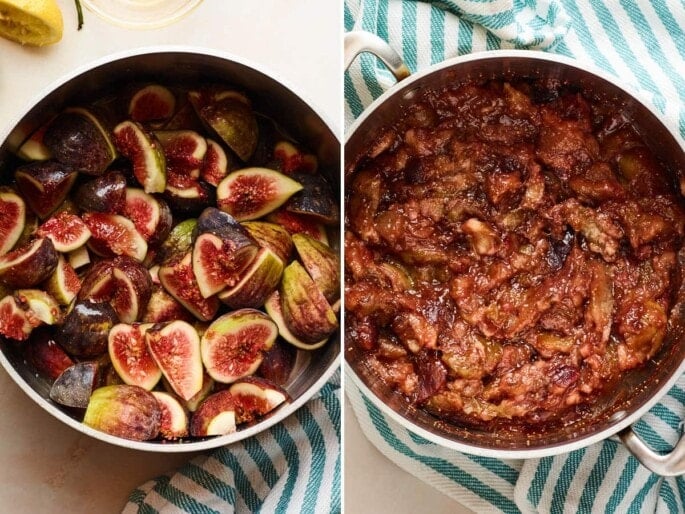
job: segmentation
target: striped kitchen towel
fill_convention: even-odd
[[[341,512],[340,397],[340,373],[336,372],[329,382],[306,404],[282,422],[252,438],[214,450],[206,455],[194,459],[172,474],[159,477],[144,484],[132,492],[122,514],[213,514],[248,513],[337,514]]]
[[[528,48],[556,53],[584,61],[621,78],[626,87],[638,93],[685,137],[685,55],[685,4],[680,0],[619,0],[608,2],[597,0],[445,0],[433,2],[402,0],[345,0],[345,30],[364,30],[377,34],[401,54],[412,72],[450,57],[486,50]],[[648,471],[617,441],[611,440],[560,456],[522,461],[502,461],[445,450],[405,430],[382,414],[347,380],[346,391],[363,430],[371,442],[394,463],[473,510],[489,512],[570,512],[685,512],[685,479],[661,478]],[[656,451],[669,451],[682,434],[685,415],[685,376],[636,426],[637,433]],[[347,128],[372,101],[395,83],[393,76],[370,54],[361,54],[345,75],[345,121]]]

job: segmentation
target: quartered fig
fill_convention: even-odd
[[[68,306],[81,289],[81,280],[69,262],[61,254],[58,258],[58,262],[53,272],[43,285],[48,293],[61,305]]]
[[[339,211],[336,200],[331,187],[324,177],[319,174],[296,173],[291,176],[304,187],[292,196],[285,205],[285,209],[296,214],[306,215],[322,223],[329,224],[336,224],[339,219]]]
[[[150,244],[155,244],[165,239],[168,235],[171,229],[172,221],[172,215],[168,206],[164,200],[158,199],[137,188],[127,188],[125,194],[125,205],[122,213],[131,220],[142,237]]]
[[[117,214],[122,212],[125,204],[125,196],[127,183],[125,177],[121,172],[115,171],[111,171],[92,179],[79,186],[74,196],[74,200],[82,210]]]
[[[76,363],[64,370],[56,379],[52,385],[49,395],[52,400],[62,405],[69,407],[85,409],[88,405],[92,393],[97,384],[99,367],[97,363],[92,361],[85,361]]]
[[[50,149],[44,144],[44,136],[48,126],[54,117],[46,123],[36,129],[19,147],[16,153],[18,157],[26,161],[37,161],[50,159],[52,156]]]
[[[22,354],[28,364],[45,377],[53,381],[59,377],[65,370],[75,363],[69,356],[53,338],[50,331],[44,327],[39,327],[34,330],[24,346]]]
[[[93,302],[87,300],[76,302],[66,316],[63,324],[58,327],[55,336],[58,343],[72,356],[87,358],[99,356],[107,351],[108,337],[109,331],[119,321],[113,308],[106,302]]]
[[[197,219],[191,218],[180,222],[173,227],[168,235],[162,243],[155,257],[155,262],[160,264],[177,261],[184,257],[191,249],[193,237],[197,224]]]
[[[257,371],[256,374],[270,381],[282,386],[287,383],[294,368],[297,355],[297,351],[294,345],[283,343],[281,339],[277,339],[272,348],[265,352],[263,361]]]
[[[164,197],[169,204],[173,212],[183,217],[190,216],[196,216],[208,205],[215,203],[216,192],[214,187],[213,187],[203,181],[185,178],[181,178],[180,182],[168,183],[164,193]]]
[[[68,262],[74,270],[79,269],[91,263],[90,255],[86,246],[82,246],[68,253]]]
[[[200,340],[194,328],[188,323],[179,320],[163,325],[156,325],[148,329],[146,333],[146,341],[151,354],[175,393],[184,400],[188,400],[198,393],[202,387],[202,381],[203,371],[200,350]]]
[[[56,214],[44,222],[37,230],[37,235],[41,237],[47,237],[52,241],[55,249],[59,252],[70,252],[84,245],[90,237],[91,233],[89,229],[79,216],[63,211]]]
[[[276,171],[265,168],[259,168],[255,167],[234,171],[221,181],[217,188],[217,204],[220,209],[230,214],[239,221],[251,220],[259,218],[275,210],[287,201],[293,194],[302,189],[301,185],[289,177]]]
[[[145,335],[147,330],[153,324],[129,324],[121,323],[113,326],[108,335],[108,352],[112,365],[123,382],[130,385],[135,385],[151,391],[161,378],[162,373],[148,349]]]
[[[148,248],[147,243],[137,230],[133,222],[124,216],[115,214],[88,212],[83,214],[82,218],[92,234],[88,242],[89,247],[97,254],[107,257],[125,255],[142,262],[145,258]]]
[[[203,136],[196,132],[191,130],[161,130],[154,133],[161,144],[164,152],[167,171],[169,175],[178,175],[195,179],[200,178],[200,172],[208,147],[207,142]]]
[[[61,322],[62,314],[59,303],[51,295],[44,291],[39,289],[20,289],[15,291],[14,296],[17,303],[21,308],[28,312],[30,320],[36,325],[40,322],[50,325],[54,325]]]
[[[276,384],[262,378],[254,377],[245,377],[233,383],[228,390],[232,394],[235,404],[236,420],[236,424],[251,423],[256,421],[270,412],[280,405],[288,400],[289,396],[286,391]]]
[[[174,320],[193,321],[193,316],[183,306],[160,285],[153,285],[151,296],[141,320],[143,323],[158,323],[169,322]]]
[[[143,441],[153,439],[158,436],[161,422],[161,409],[159,403],[154,395],[142,388],[125,384],[123,385],[110,385],[96,389],[91,396],[84,416],[83,423],[97,430],[126,439]]]
[[[0,335],[17,341],[23,341],[29,338],[34,327],[35,327],[26,311],[21,308],[17,303],[14,297],[10,295],[5,297],[0,300]]]
[[[304,267],[309,274],[316,285],[323,294],[329,303],[335,302],[340,296],[340,263],[338,255],[328,246],[304,234],[296,234],[292,236],[293,242]]]
[[[216,187],[226,176],[229,170],[229,164],[228,157],[222,146],[212,139],[206,139],[207,148],[200,170],[200,176],[202,180]]]
[[[304,173],[313,174],[317,171],[318,163],[317,159],[314,155],[306,153],[300,148],[291,142],[287,141],[279,141],[274,145],[273,156],[278,164],[278,169],[284,173],[290,175],[296,173]]]
[[[166,183],[166,169],[164,155],[160,144],[153,135],[146,132],[139,124],[128,120],[120,123],[114,128],[114,141],[119,152],[130,160],[133,166],[133,174],[146,193],[160,193],[164,191]]]
[[[189,423],[188,416],[184,408],[175,397],[168,393],[157,391],[153,391],[152,393],[159,403],[161,410],[161,415],[159,435],[166,440],[176,440],[188,436],[189,430]]]
[[[257,242],[261,246],[269,249],[280,258],[283,263],[289,262],[292,253],[293,245],[292,238],[289,232],[284,228],[277,224],[263,221],[249,221],[241,223],[248,232]]]
[[[217,382],[231,383],[240,378],[253,374],[261,363],[264,353],[270,349],[279,333],[276,324],[264,313],[255,309],[241,309],[218,317],[202,336],[201,345],[202,361],[208,374]]]
[[[314,350],[319,348],[326,344],[329,338],[328,335],[313,343],[309,343],[300,338],[293,333],[285,321],[281,305],[281,295],[277,289],[266,301],[264,307],[266,311],[276,324],[281,338],[297,348],[304,350]]]
[[[219,300],[213,296],[206,298],[201,293],[193,272],[192,259],[192,253],[188,252],[185,256],[175,263],[162,265],[159,270],[159,279],[161,284],[165,289],[169,293],[177,300],[198,319],[202,321],[209,321],[214,317],[219,307]]]
[[[129,117],[134,121],[143,123],[146,122],[157,122],[167,120],[173,116],[176,106],[176,100],[174,94],[167,88],[161,85],[155,84],[151,84],[140,88],[133,95],[129,103],[128,112]]]
[[[13,192],[9,191],[0,191],[0,255],[3,255],[10,251],[19,240],[24,230],[26,214],[26,207],[24,202],[20,196]]]
[[[15,172],[16,184],[24,199],[31,209],[39,218],[44,219],[54,212],[64,201],[72,187],[77,177],[77,171],[53,160],[32,162],[18,167]]]
[[[205,372],[203,372],[203,378],[202,387],[199,392],[188,400],[181,400],[186,409],[191,412],[195,412],[202,401],[210,395],[214,389],[215,381]],[[173,392],[173,390],[168,382],[164,381],[165,387],[166,390]]]
[[[116,152],[108,131],[100,119],[91,111],[84,108],[77,107],[67,109],[56,117],[48,126],[43,138],[44,143],[50,151],[54,159],[79,171],[93,175],[101,175],[116,158]]]
[[[284,267],[283,261],[273,252],[267,248],[261,248],[252,262],[242,276],[239,282],[233,286],[219,293],[218,298],[232,309],[236,309],[249,307],[256,308],[261,307],[270,294],[278,287]]]
[[[203,401],[191,417],[190,434],[195,437],[224,435],[232,433],[236,431],[236,422],[235,403],[230,392],[226,390],[222,390],[212,394]]]
[[[282,208],[271,213],[266,217],[267,221],[278,224],[287,230],[290,234],[303,233],[325,244],[329,243],[326,230],[324,225],[318,221],[308,216],[290,212]]]
[[[13,288],[28,288],[38,284],[50,276],[58,264],[58,255],[51,240],[47,238],[38,238],[0,257],[0,283]]]

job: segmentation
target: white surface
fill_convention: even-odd
[[[6,124],[19,118],[28,108],[39,93],[63,74],[91,60],[132,48],[165,44],[188,44],[220,50],[254,62],[288,84],[326,118],[339,134],[341,125],[342,1],[328,0],[230,0],[205,0],[183,20],[167,27],[148,31],[131,30],[108,24],[84,8],[85,24],[78,32],[76,9],[72,0],[57,0],[64,17],[64,38],[56,45],[40,49],[20,46],[0,38],[0,132],[7,133]],[[93,440],[57,421],[29,400],[4,371],[0,371],[0,511],[20,514],[41,512],[79,514],[106,514],[120,512],[130,492],[148,479],[175,468],[190,458],[188,454],[162,455],[126,450]]]

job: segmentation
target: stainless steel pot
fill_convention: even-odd
[[[163,46],[139,49],[107,57],[72,72],[40,94],[20,120],[7,126],[0,134],[0,175],[10,172],[10,153],[22,133],[26,134],[64,107],[108,95],[133,82],[148,81],[180,86],[216,82],[232,85],[248,92],[256,110],[269,115],[283,128],[306,147],[316,152],[322,170],[336,188],[340,182],[340,144],[329,122],[316,112],[289,86],[256,65],[226,54],[195,48]],[[43,409],[73,428],[97,439],[124,447],[155,452],[188,452],[215,448],[248,438],[279,422],[294,412],[313,396],[340,366],[340,344],[337,334],[321,349],[310,352],[300,352],[293,373],[285,387],[293,400],[281,407],[261,423],[229,435],[177,444],[129,441],[94,430],[82,424],[77,417],[49,399],[50,384],[36,374],[8,344],[0,341],[0,363],[24,392]],[[331,240],[337,242],[340,236],[332,233]]]
[[[627,374],[618,389],[598,401],[589,421],[538,434],[501,434],[457,427],[440,421],[426,413],[411,407],[397,394],[387,388],[364,366],[353,348],[345,348],[346,378],[356,385],[383,412],[405,428],[437,444],[460,451],[499,458],[529,458],[553,455],[575,450],[618,434],[628,449],[649,469],[661,475],[675,475],[685,473],[685,437],[669,456],[661,456],[651,451],[630,427],[665,395],[685,370],[685,286],[681,286],[670,332],[661,352],[642,369]],[[654,110],[627,89],[615,78],[576,61],[560,56],[533,51],[505,50],[478,53],[455,58],[422,70],[407,78],[409,73],[399,57],[384,41],[368,33],[352,32],[345,37],[345,61],[348,66],[359,52],[369,51],[377,55],[395,75],[399,83],[383,94],[365,110],[348,131],[345,146],[345,175],[347,179],[358,158],[363,154],[374,137],[410,105],[417,93],[426,88],[435,89],[479,79],[518,77],[551,77],[570,81],[586,89],[622,101],[626,114],[642,134],[647,144],[652,148],[682,186],[685,169],[685,154],[675,129],[662,121]]]

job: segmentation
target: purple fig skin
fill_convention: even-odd
[[[158,402],[154,395],[140,387],[127,385],[110,385],[96,389],[91,396],[83,420],[84,424],[90,427],[115,436],[131,440],[144,441],[156,438],[159,433],[162,413]]]
[[[121,212],[125,204],[125,195],[127,184],[125,176],[121,173],[116,171],[112,171],[82,184],[76,191],[74,198],[77,205],[84,210],[101,212],[114,214]]]
[[[16,249],[0,258],[0,283],[14,289],[29,288],[42,282],[50,276],[57,266],[58,262],[58,254],[50,238],[38,238]]]
[[[325,224],[331,225],[337,223],[339,219],[339,210],[331,186],[322,175],[318,174],[300,173],[292,174],[293,179],[302,184],[303,189],[292,196],[285,205],[285,209],[288,211],[313,217]]]
[[[97,381],[99,365],[95,362],[85,361],[76,363],[68,368],[56,379],[51,388],[50,393],[50,398],[54,401],[64,406],[78,408],[86,408],[89,402],[90,396]]]
[[[59,327],[56,333],[56,340],[70,355],[83,358],[96,357],[106,352],[107,348],[109,330],[119,321],[115,311],[107,302],[96,303],[87,301],[77,302],[66,317],[63,325]]]
[[[54,161],[35,161],[17,168],[15,172],[15,180],[23,198],[32,210],[39,218],[44,219],[50,216],[63,202],[72,188],[77,177],[77,173],[74,169]]]

